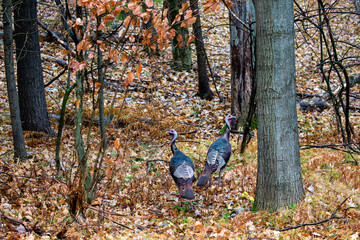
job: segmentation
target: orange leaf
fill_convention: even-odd
[[[141,11],[141,6],[137,5],[134,11],[133,12],[135,15],[140,16],[142,12]]]
[[[140,80],[140,75],[142,70],[142,66],[140,62],[139,63],[137,67],[137,70],[136,75],[139,80]]]
[[[106,170],[106,179],[109,179],[111,177],[113,169],[113,167],[108,167]]]
[[[167,17],[168,12],[168,8],[166,8],[163,12],[163,16],[164,18]]]
[[[180,27],[187,28],[188,27],[188,23],[185,21],[181,23]]]
[[[102,30],[104,28],[105,24],[105,22],[103,21],[101,21],[100,26],[99,24],[98,30]]]
[[[113,14],[107,14],[106,16],[105,14],[104,20],[105,22],[109,22],[113,21],[115,17],[114,16]]]
[[[191,26],[194,22],[195,24],[196,18],[197,17],[191,17],[188,21],[188,22]]]
[[[81,40],[76,47],[77,47],[77,52],[80,53],[83,48],[84,44],[85,44],[85,40]]]
[[[125,26],[128,26],[130,22],[131,18],[131,16],[129,15],[125,18],[124,22]]]
[[[128,78],[128,82],[131,83],[135,76],[133,72],[129,72]]]
[[[182,4],[182,8],[178,11],[182,12],[186,9],[185,8],[189,7],[189,3],[187,2],[183,3]]]
[[[117,138],[116,139],[114,142],[114,147],[117,149],[119,149],[120,145],[120,140],[121,139]]]
[[[187,10],[185,14],[185,17],[183,18],[188,19],[192,17],[192,10]]]
[[[187,47],[194,39],[195,41],[195,36],[194,35],[190,35],[187,42]]]
[[[64,49],[62,50],[61,51],[61,55],[66,56],[68,54],[68,50]]]
[[[151,8],[153,5],[153,0],[145,0],[145,5],[146,3],[147,7]]]
[[[118,16],[120,13],[122,9],[120,6],[117,6],[112,12],[112,13],[114,16]]]
[[[76,109],[78,109],[80,103],[80,99],[77,100],[75,106],[76,104]]]
[[[182,41],[182,39],[181,35],[178,35],[176,38],[177,41],[180,42]]]
[[[95,90],[99,90],[101,86],[101,83],[97,82],[95,82]]]
[[[129,61],[128,54],[126,52],[122,55],[121,60],[122,61],[120,62],[125,63]]]

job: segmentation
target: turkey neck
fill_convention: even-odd
[[[171,150],[174,155],[177,150],[178,152],[178,149],[175,144],[175,140],[171,142]]]
[[[229,127],[226,125],[226,128],[224,132],[221,136],[221,138],[223,138],[228,141],[229,141],[230,131]]]

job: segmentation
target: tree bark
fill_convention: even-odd
[[[198,0],[190,0],[190,5],[193,12],[193,16],[197,18],[193,26],[193,31],[195,38],[195,42],[197,58],[198,83],[198,91],[197,95],[202,99],[211,100],[214,98],[214,95],[210,88],[209,83],[209,78],[207,73],[206,54],[203,40],[201,22],[200,14],[198,4]]]
[[[275,211],[281,207],[299,202],[304,196],[304,190],[302,181],[300,161],[298,133],[296,105],[295,72],[293,8],[293,1],[267,0],[255,1],[256,15],[256,65],[258,129],[258,167],[256,191],[254,209],[258,210]]]
[[[254,57],[254,37],[252,31],[244,27],[243,23],[250,27],[252,21],[254,21],[255,16],[254,7],[252,1],[246,1],[236,0],[238,1],[233,1],[232,12],[229,13],[230,35],[230,49],[231,71],[231,112],[237,117],[238,125],[245,126],[250,106],[250,100],[253,89],[253,73],[254,63],[253,65]],[[236,19],[237,18],[242,20],[242,24]]]
[[[169,23],[174,25],[172,27],[174,28],[176,33],[174,38],[172,40],[172,47],[173,61],[172,68],[178,71],[185,70],[190,70],[192,67],[192,61],[190,45],[186,44],[188,39],[189,33],[188,28],[184,27],[180,27],[180,23],[179,22],[172,24],[177,14],[179,14],[179,9],[181,9],[181,4],[186,2],[186,0],[167,0],[167,5],[169,9],[168,13]],[[181,16],[181,20],[185,20],[183,16]]]
[[[15,0],[14,3],[15,38],[16,46],[17,69],[18,83],[18,92],[22,125],[24,130],[41,131],[50,134],[54,133],[52,128],[51,128],[47,109],[42,71],[37,21],[37,13],[36,0]]]
[[[22,130],[20,114],[20,110],[16,86],[13,57],[13,40],[12,17],[12,11],[11,0],[3,0],[2,7],[3,5],[3,13],[4,33],[3,37],[4,41],[5,67],[6,80],[7,84],[7,89],[10,109],[11,119],[11,123],[13,136],[14,146],[14,157],[19,159],[23,161],[27,159],[27,155],[26,151],[24,138]]]

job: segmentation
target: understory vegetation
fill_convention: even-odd
[[[107,67],[105,93],[105,116],[111,113],[114,117],[107,128],[107,149],[100,169],[101,180],[98,186],[96,200],[90,204],[84,204],[84,212],[75,220],[70,216],[68,200],[79,181],[74,142],[74,112],[77,105],[74,91],[68,102],[60,155],[62,172],[56,172],[55,159],[56,137],[38,132],[24,131],[29,160],[16,164],[13,160],[12,136],[3,60],[0,64],[0,157],[0,238],[17,239],[81,238],[86,239],[360,239],[360,156],[342,149],[342,140],[333,108],[320,109],[298,109],[302,172],[306,196],[299,205],[292,205],[273,213],[252,211],[255,194],[257,163],[257,134],[256,130],[244,153],[240,154],[241,134],[231,133],[232,154],[223,176],[223,186],[217,186],[214,175],[212,185],[201,189],[194,186],[195,200],[181,202],[175,185],[169,173],[168,162],[171,157],[170,138],[166,131],[173,128],[179,133],[177,147],[194,161],[196,178],[201,174],[208,147],[220,134],[226,116],[231,111],[228,12],[223,5],[219,13],[211,11],[203,13],[202,21],[205,46],[214,77],[210,80],[210,87],[215,91],[215,84],[222,101],[216,93],[212,101],[202,100],[196,96],[197,90],[196,70],[177,72],[171,69],[171,49],[163,50],[157,58],[141,58],[142,72],[125,88],[121,88],[123,65],[115,63]],[[305,43],[300,24],[297,28],[296,42],[297,92],[318,95],[325,94],[326,87],[319,69],[319,46],[310,29]],[[95,107],[97,98],[95,81],[90,80],[85,84],[83,138],[89,137],[89,144],[85,146],[91,164],[97,161],[101,144],[100,127],[94,122],[89,130],[89,120],[94,112],[97,117],[99,112]],[[67,59],[58,43],[42,40],[41,46],[45,84],[64,70],[52,59]],[[59,115],[68,75],[64,74],[45,89],[52,127],[57,130],[58,122],[55,116]],[[360,18],[358,14],[354,17],[335,19],[336,29],[343,29],[334,33],[339,40],[351,42],[359,47]],[[354,142],[360,144],[359,84],[351,88],[352,93],[350,118],[354,132]],[[50,28],[61,30],[59,18],[50,14],[57,11],[52,1],[41,1],[39,5],[38,18]],[[360,65],[349,68],[349,76],[360,74]],[[353,1],[343,1],[342,8],[354,10]],[[342,54],[349,54],[349,49],[337,49]],[[299,228],[277,231],[302,224]],[[71,74],[70,80],[75,82],[75,74]],[[193,50],[193,62],[197,59]],[[4,53],[1,47],[0,56]]]

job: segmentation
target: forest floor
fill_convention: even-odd
[[[172,128],[179,132],[178,148],[194,160],[197,177],[202,170],[208,146],[218,137],[226,115],[230,113],[230,78],[228,13],[222,7],[219,13],[209,12],[202,18],[207,51],[213,72],[217,75],[216,86],[224,101],[220,102],[218,95],[211,101],[200,100],[196,95],[197,84],[195,72],[175,72],[170,69],[170,51],[153,61],[143,58],[141,80],[135,79],[128,91],[119,92],[114,99],[114,88],[106,88],[106,112],[109,113],[111,103],[115,98],[114,111],[115,118],[108,128],[108,146],[102,167],[103,179],[99,185],[96,201],[85,207],[84,216],[74,221],[70,216],[68,206],[69,195],[76,184],[77,162],[75,153],[72,121],[66,124],[61,148],[62,176],[57,176],[54,162],[56,138],[41,133],[24,131],[29,160],[18,165],[13,162],[11,127],[9,123],[9,108],[7,99],[4,64],[0,62],[0,105],[2,110],[0,122],[0,230],[0,239],[48,239],[52,238],[87,239],[360,239],[360,168],[355,163],[360,161],[360,157],[343,151],[326,148],[313,148],[301,150],[301,164],[306,197],[302,202],[281,209],[273,213],[251,211],[255,196],[257,164],[257,132],[244,152],[240,154],[241,135],[231,134],[232,156],[224,173],[222,187],[215,185],[201,189],[194,186],[195,200],[181,203],[174,183],[168,171],[167,161],[171,158],[170,139],[166,131]],[[300,145],[341,144],[341,139],[332,108],[321,111],[298,111],[300,138]],[[315,38],[306,45],[298,32],[296,41],[297,73],[297,92],[324,94],[324,84],[317,68],[318,46]],[[66,81],[65,75],[45,89],[50,114],[59,114]],[[340,20],[343,37],[359,45],[360,18]],[[90,131],[90,141],[86,146],[89,152],[89,162],[91,167],[96,160],[100,143],[99,128],[95,124]],[[55,7],[40,4],[39,19],[55,29],[59,21],[49,13],[56,12]],[[61,67],[46,58],[43,63],[45,83],[62,71]],[[41,41],[42,54],[62,59],[61,49],[58,44]],[[113,65],[108,72],[115,86],[121,74],[122,66]],[[360,114],[353,110],[351,117],[358,145]],[[92,94],[88,92],[86,96],[85,117],[91,116],[94,103]],[[66,115],[71,120],[76,104],[74,93],[69,102]],[[307,223],[315,223],[323,220],[325,222],[285,231],[276,230]],[[353,10],[352,1],[344,1],[342,6]],[[360,68],[353,67],[349,74],[359,74]],[[57,130],[57,120],[51,117],[52,127]],[[356,84],[351,91],[359,95],[360,89]],[[83,132],[86,140],[89,130],[86,125]],[[358,107],[359,101],[355,98],[351,104]]]

